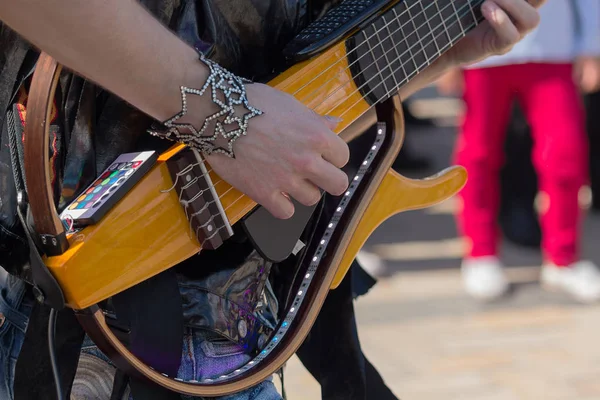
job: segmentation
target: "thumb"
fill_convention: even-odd
[[[342,120],[341,118],[334,116],[328,115],[324,115],[326,116],[323,116],[325,123],[329,129],[334,130]]]

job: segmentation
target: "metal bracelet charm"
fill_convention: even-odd
[[[207,154],[218,152],[234,158],[233,145],[234,141],[241,136],[247,134],[248,123],[251,118],[263,114],[263,112],[249,105],[244,84],[253,82],[233,74],[214,62],[206,58],[200,51],[199,59],[209,67],[210,73],[202,88],[198,89],[181,86],[182,104],[182,110],[171,118],[163,122],[160,128],[154,126],[147,132],[153,135],[162,138],[180,142]],[[192,124],[175,122],[187,113],[187,95],[194,95],[201,96],[210,88],[212,102],[219,107],[219,111],[206,118],[200,129],[196,129]],[[245,109],[241,114],[238,109]],[[223,143],[222,145],[218,143],[220,138]]]

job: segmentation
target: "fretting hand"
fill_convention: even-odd
[[[579,87],[583,93],[588,94],[600,90],[600,57],[582,56],[576,59],[574,63],[573,76],[575,82]]]
[[[527,34],[537,27],[539,20],[539,14],[537,10],[546,0],[485,0],[481,6],[482,13],[486,20],[474,29],[455,46],[448,51],[441,59],[445,59],[444,64],[459,66],[471,64],[493,55],[500,55],[506,53]]]
[[[331,130],[335,126],[332,122],[314,114],[292,97],[262,85],[255,84],[248,87],[248,98],[251,103],[266,113],[249,124],[248,136],[238,139],[235,161],[217,154],[208,158],[209,163],[222,178],[263,206],[278,218],[289,218],[294,213],[294,208],[287,195],[306,205],[314,204],[319,198],[319,187],[333,194],[340,194],[346,189],[347,179],[340,169],[348,160],[348,147]],[[449,68],[474,62],[495,54],[504,54],[526,34],[535,28],[539,21],[538,8],[544,0],[531,0],[532,5],[525,0],[486,0],[482,5],[482,12],[486,20],[436,62],[440,72]],[[425,85],[423,78],[414,80],[412,87]]]
[[[239,138],[235,144],[235,160],[219,154],[207,155],[207,160],[220,177],[264,207],[277,218],[289,218],[294,214],[294,207],[287,195],[307,206],[317,203],[321,196],[320,188],[334,195],[342,194],[348,186],[348,177],[341,169],[349,160],[349,150],[347,144],[332,131],[337,125],[337,121],[317,115],[290,95],[263,84],[254,83],[246,86],[247,96],[250,104],[265,113],[250,122],[247,135]]]

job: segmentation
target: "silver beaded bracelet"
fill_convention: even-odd
[[[249,105],[244,85],[253,82],[235,75],[209,59],[199,52],[199,59],[209,67],[210,73],[202,88],[198,89],[181,86],[182,104],[182,110],[171,118],[163,122],[160,127],[153,126],[147,133],[165,139],[181,142],[206,154],[218,152],[235,159],[233,148],[234,141],[241,136],[247,134],[248,123],[251,118],[263,114],[263,112]],[[187,95],[194,95],[201,96],[210,88],[212,101],[219,107],[219,111],[207,117],[201,127],[197,129],[191,124],[174,122],[187,113]],[[239,116],[239,108],[246,108]],[[181,132],[184,128],[188,132]]]

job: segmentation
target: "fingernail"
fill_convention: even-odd
[[[341,118],[335,116],[325,115],[324,117],[330,121],[332,122],[339,123],[343,121]]]
[[[499,22],[498,19],[498,15],[497,11],[498,7],[493,3],[487,2],[482,5],[482,13],[487,14],[495,23]]]

